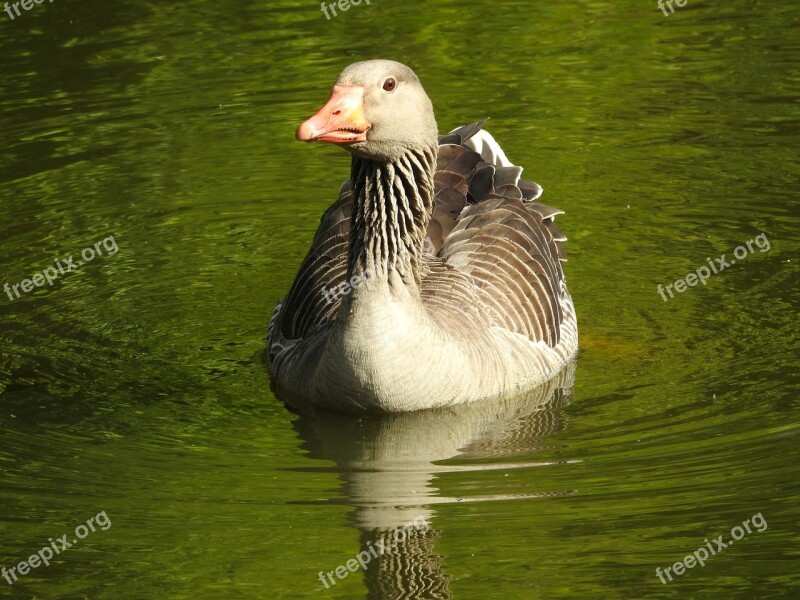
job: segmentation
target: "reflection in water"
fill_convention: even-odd
[[[564,428],[565,418],[561,410],[571,398],[575,367],[573,363],[550,381],[522,396],[412,413],[376,415],[358,415],[311,411],[302,413],[294,425],[312,458],[334,461],[343,477],[345,501],[355,507],[352,518],[360,533],[361,551],[368,553],[371,548],[386,546],[386,553],[370,560],[365,576],[371,599],[410,598],[450,598],[449,579],[434,548],[439,533],[433,525],[434,504],[532,498],[543,494],[496,495],[461,497],[443,497],[432,483],[435,474],[455,471],[521,468],[539,465],[528,460],[498,463],[497,459],[525,456],[542,449],[544,437]],[[473,465],[442,465],[436,463],[455,458],[465,461],[489,458],[495,462]],[[418,529],[407,526],[411,521],[425,519],[432,527]],[[546,493],[550,495],[569,493],[564,490]]]

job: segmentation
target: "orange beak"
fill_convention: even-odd
[[[326,142],[343,145],[366,141],[366,132],[372,127],[363,116],[363,104],[364,88],[357,86],[351,86],[335,85],[328,101],[317,113],[297,128],[296,135],[296,140],[309,142],[314,141]]]

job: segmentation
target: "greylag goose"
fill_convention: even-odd
[[[431,102],[414,72],[404,64],[384,59],[353,63],[341,73],[325,106],[296,130],[297,140],[335,143],[352,153],[350,177],[342,186],[337,200],[323,215],[309,251],[287,296],[275,307],[267,337],[268,365],[276,394],[290,404],[313,405],[339,409],[402,412],[519,394],[548,380],[576,356],[578,344],[576,316],[561,264],[565,238],[552,219],[563,212],[537,202],[542,187],[520,178],[522,169],[509,161],[496,141],[482,127],[486,120],[459,128],[440,138]]]

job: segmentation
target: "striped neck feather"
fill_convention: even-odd
[[[383,163],[354,156],[351,167],[354,202],[348,265],[348,279],[365,273],[386,280],[392,271],[399,273],[407,282],[414,281],[419,282],[419,271],[424,241],[431,216],[434,192],[434,177],[438,147],[427,147],[420,150],[410,150],[393,162]]]

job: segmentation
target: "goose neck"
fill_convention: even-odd
[[[381,162],[354,156],[351,167],[351,178],[354,189],[354,204],[349,253],[348,277],[368,277],[387,281],[396,273],[408,284],[418,284],[423,245],[432,211],[437,150],[436,146],[417,150],[409,150],[391,162]]]

